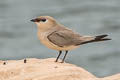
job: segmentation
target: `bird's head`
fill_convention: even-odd
[[[43,30],[43,31],[46,30],[50,29],[56,26],[57,23],[55,19],[49,16],[41,16],[39,17],[31,20],[31,21],[36,23],[38,27],[38,29]]]

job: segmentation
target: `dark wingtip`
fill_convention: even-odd
[[[103,41],[112,40],[109,38],[104,38],[108,36],[109,35],[106,34],[97,36],[96,37],[94,41]]]
[[[106,34],[102,35],[96,36],[96,38],[103,38],[108,36],[109,35]]]
[[[77,45],[84,44],[88,43],[95,42],[103,41],[112,40],[111,38],[104,38],[109,35],[105,34],[103,35],[95,36],[95,39],[93,40],[88,41],[80,43],[81,44],[77,44]]]
[[[108,38],[104,38],[101,40],[113,40],[109,38]]]
[[[111,40],[111,38],[105,38],[109,35],[106,34],[102,35],[96,36],[95,40],[99,40],[97,41],[101,40],[99,41],[103,40],[101,41],[107,40]]]

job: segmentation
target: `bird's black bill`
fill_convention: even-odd
[[[36,19],[29,20],[32,22],[40,22],[40,19],[36,18]]]
[[[35,19],[33,19],[29,21],[34,22],[35,22]]]

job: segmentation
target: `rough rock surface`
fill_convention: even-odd
[[[44,59],[40,59],[30,58],[31,59],[27,59],[27,63],[24,63],[23,60],[10,60],[5,62],[8,62],[4,65],[3,66],[3,61],[0,61],[0,80],[120,80],[120,74],[118,74],[108,77],[102,78],[98,78],[93,75],[87,71],[80,67],[78,67],[72,64],[66,63],[54,62],[55,59],[53,58]]]

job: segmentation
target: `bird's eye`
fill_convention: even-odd
[[[40,20],[43,22],[46,22],[46,19],[44,18]]]

